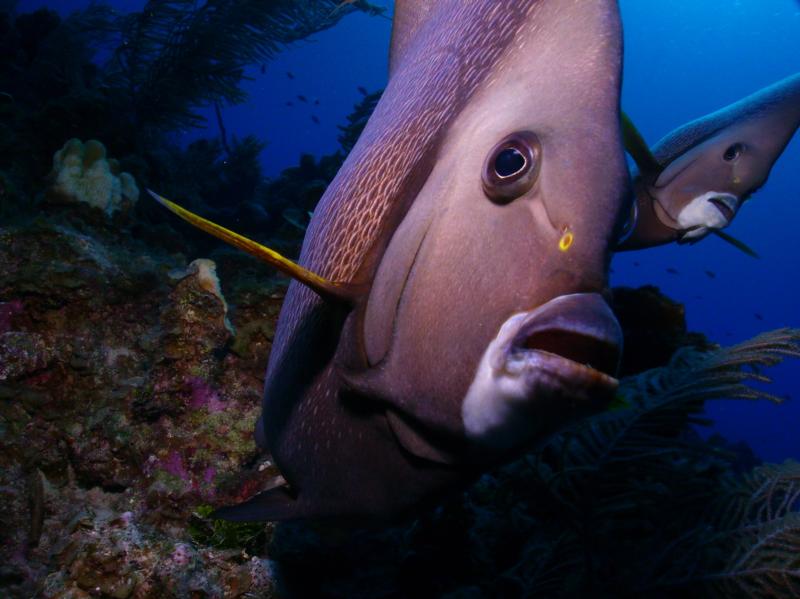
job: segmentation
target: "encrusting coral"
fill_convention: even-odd
[[[72,138],[53,156],[52,184],[47,192],[47,198],[54,202],[71,203],[82,202],[99,209],[109,215],[121,209],[129,209],[139,200],[139,190],[135,181],[131,174],[120,171],[119,162],[107,157],[105,145],[95,139],[85,142]]]

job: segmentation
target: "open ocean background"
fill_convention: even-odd
[[[677,0],[667,3],[650,0],[620,0],[626,39],[623,106],[650,144],[679,125],[724,106],[800,70],[800,4],[795,0]],[[796,136],[774,168],[767,184],[748,202],[728,231],[759,251],[761,260],[752,259],[716,238],[708,238],[694,246],[671,246],[618,255],[613,264],[612,285],[654,285],[685,305],[689,328],[728,346],[762,331],[785,326],[800,327],[800,234],[800,134]],[[242,137],[250,133],[269,142],[261,157],[266,175],[272,176],[297,163],[300,153],[325,154],[336,150],[338,129],[361,96],[358,85],[375,92],[386,85],[390,21],[357,13],[344,19],[339,25],[285,50],[264,68],[253,64],[246,87],[250,95],[248,103],[223,110],[228,133]],[[763,403],[715,402],[708,409],[718,431],[732,441],[745,439],[764,460],[800,459],[800,365],[790,361],[773,370],[773,392],[790,398],[782,407]],[[20,13],[46,6],[63,14],[87,6],[87,0],[21,0],[17,6]],[[143,0],[117,0],[109,3],[120,11],[140,10]],[[209,130],[185,132],[185,142],[215,132],[216,122],[210,117]],[[307,104],[296,101],[298,93],[312,100]],[[704,271],[716,274],[712,280]]]

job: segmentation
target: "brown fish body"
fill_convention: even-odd
[[[257,442],[271,452],[291,491],[267,492],[242,505],[220,510],[221,517],[244,520],[339,516],[388,516],[398,514],[478,474],[485,466],[534,441],[570,417],[598,408],[591,393],[613,389],[612,378],[549,352],[561,352],[560,341],[531,357],[507,339],[539,334],[534,316],[548,322],[569,319],[567,335],[616,344],[618,329],[599,294],[606,284],[608,263],[626,193],[627,179],[617,125],[621,50],[619,19],[615,0],[593,0],[566,4],[560,0],[443,0],[435,4],[398,2],[389,83],[363,134],[314,212],[300,256],[301,265],[329,280],[346,282],[363,291],[351,304],[329,302],[295,281],[290,285],[278,323],[266,379],[262,418],[257,429]],[[490,405],[488,425],[483,418],[488,395],[478,375],[498,342],[502,358],[520,349],[522,389],[540,389],[544,405],[523,409],[536,417],[532,424],[510,426]],[[498,200],[482,178],[496,145],[529,137],[541,166],[526,164],[525,187],[515,198]],[[541,360],[545,378],[537,380],[528,361]],[[589,324],[577,326],[586,310]],[[532,107],[521,98],[537,96]]]

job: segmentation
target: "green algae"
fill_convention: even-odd
[[[242,550],[252,555],[262,552],[267,539],[267,525],[263,523],[238,523],[215,519],[209,517],[215,508],[205,503],[195,508],[188,530],[193,541],[198,544],[223,549],[235,549]]]

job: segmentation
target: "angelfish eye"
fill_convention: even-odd
[[[509,147],[501,151],[495,158],[495,172],[499,178],[505,178],[510,177],[520,172],[526,167],[527,161],[524,155],[516,147]]]
[[[541,152],[541,145],[536,134],[525,131],[511,134],[498,143],[489,153],[483,167],[482,180],[484,191],[490,199],[498,203],[507,203],[529,191],[538,177]]]
[[[723,159],[728,162],[733,161],[739,157],[744,150],[743,144],[739,143],[735,143],[728,147],[725,151],[723,155]]]

